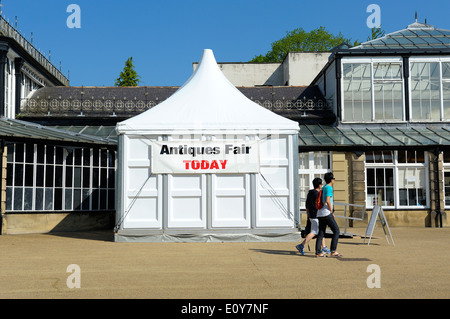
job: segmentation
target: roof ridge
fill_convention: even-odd
[[[349,49],[349,51],[353,51],[369,49],[381,49],[385,50],[392,49],[398,49],[398,47],[405,49],[410,48],[422,50],[431,48],[435,49],[437,44],[441,50],[442,49],[448,50],[450,47],[450,30],[437,28],[428,24],[420,23],[416,21],[405,28],[386,34],[379,38],[363,42],[359,45]]]

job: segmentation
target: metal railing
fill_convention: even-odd
[[[44,98],[38,97],[36,98],[30,98],[22,99],[21,104],[21,114],[30,116],[37,115],[92,116],[133,116],[152,108],[164,100],[144,100],[140,99],[92,98]],[[305,113],[310,111],[321,110],[329,110],[330,108],[326,100],[322,99],[309,99],[287,100],[278,99],[280,100],[252,100],[256,103],[276,113],[284,115]]]
[[[335,213],[335,217],[345,219],[344,232],[344,234],[347,234],[348,220],[356,220],[363,221],[365,218],[365,205],[350,204],[346,203],[334,202],[333,204],[337,206],[344,206],[344,215],[336,215]],[[347,216],[347,209],[348,207],[352,207],[361,208],[361,217],[359,217]]]
[[[19,32],[6,20],[0,14],[0,34],[13,39],[38,62],[48,71],[54,76],[62,83],[66,86],[70,85],[69,84],[69,80],[38,50]]]
[[[21,103],[20,114],[32,116],[35,115],[39,115],[80,116],[122,116],[127,115],[132,116],[143,112],[153,107],[159,103],[159,101],[128,100],[124,99],[84,99],[40,98],[30,98],[28,99],[23,99]]]

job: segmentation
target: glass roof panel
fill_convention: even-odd
[[[343,131],[344,136],[345,136],[353,142],[354,144],[359,145],[367,145],[367,141],[360,137],[360,136],[353,132],[349,131],[345,130],[347,131]]]
[[[412,32],[413,32],[418,36],[422,37],[426,37],[431,35],[430,33],[424,30],[420,29],[413,29]]]
[[[325,134],[327,134],[331,136],[336,136],[341,135],[341,132],[336,129],[336,128],[328,126],[321,126],[321,128]]]
[[[407,29],[394,33],[397,34],[401,34],[403,36],[407,36],[405,37],[412,36],[416,36],[416,34],[412,31],[408,29]]]
[[[400,37],[392,37],[392,40],[396,41],[400,44],[405,44],[409,45],[413,43],[413,40],[410,39],[402,36]]]
[[[437,29],[436,28],[435,32],[436,35],[440,34],[438,35],[445,37],[450,37],[450,32],[449,30],[445,30]]]
[[[382,46],[394,46],[399,45],[399,41],[398,43],[397,39],[389,38],[384,39],[373,43],[371,44],[378,46],[384,45]]]
[[[437,135],[436,134],[428,133],[418,133],[420,134],[425,138],[432,142],[434,144],[441,144],[442,139]]]
[[[94,135],[98,135],[95,133],[98,133],[99,127],[98,127],[88,126],[90,127],[85,127],[82,131],[83,134]]]
[[[325,133],[322,129],[321,126],[317,125],[305,125],[304,131],[307,131],[312,133],[310,134],[319,135],[325,135]]]
[[[382,140],[385,144],[390,145],[402,145],[401,140],[400,140],[394,135],[389,134],[391,133],[386,132],[381,129],[368,129],[372,134]]]
[[[365,127],[349,128],[338,128],[330,126],[310,125],[301,125],[299,144],[310,146],[356,146],[360,145],[367,146],[410,146],[433,145],[450,145],[450,129],[446,130],[445,127],[436,128],[424,127],[415,128],[411,127],[403,127],[399,128],[395,127],[379,127],[369,128]]]
[[[300,139],[298,140],[302,140],[304,143],[304,145],[308,145],[309,146],[314,145],[318,145],[318,143],[316,139],[311,135],[308,136],[307,134],[306,136],[301,134],[300,135]]]
[[[94,136],[82,133],[76,133],[76,128],[72,126],[67,131],[64,127],[56,128],[13,119],[1,118],[0,121],[0,136],[5,136],[25,138],[51,140],[81,143],[110,144],[117,144],[117,140],[103,138],[103,137]]]
[[[417,45],[427,45],[428,42],[424,39],[420,37],[407,37],[407,39],[411,40],[411,42]]]
[[[387,145],[387,144],[381,136],[378,136],[364,132],[365,133],[360,134],[361,137],[370,142],[370,145],[375,146],[382,146]]]
[[[412,50],[429,49],[430,47],[434,49],[443,49],[448,50],[450,47],[450,30],[436,29],[434,27],[416,22],[408,27],[407,29],[401,30],[387,35],[381,38],[364,43],[353,49],[390,49],[394,50],[401,49],[408,49]]]
[[[432,36],[437,36],[435,37],[444,36],[444,37],[450,35],[450,31],[441,29],[426,29],[428,30],[423,30]]]
[[[433,37],[429,37],[427,38],[422,38],[429,44],[442,44],[443,40],[442,42],[443,39],[441,39]]]

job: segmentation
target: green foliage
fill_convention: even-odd
[[[329,51],[333,48],[343,43],[351,43],[351,38],[345,38],[340,32],[338,35],[334,35],[328,32],[325,27],[322,26],[317,29],[307,32],[303,28],[298,28],[287,32],[285,37],[272,43],[271,46],[271,50],[265,55],[259,55],[254,57],[250,62],[282,62],[286,55],[290,51],[313,52],[320,52]]]
[[[367,39],[367,41],[374,40],[378,38],[383,37],[385,35],[385,31],[381,29],[381,26],[378,28],[375,27],[371,29],[371,37],[370,35]]]
[[[115,86],[138,86],[138,85],[140,81],[140,76],[138,76],[136,70],[135,72],[133,61],[133,57],[131,57],[126,60],[125,65],[123,70],[115,81]]]

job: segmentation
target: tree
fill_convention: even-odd
[[[377,39],[384,36],[385,35],[385,31],[381,29],[381,24],[380,27],[377,28],[375,27],[371,29],[371,36],[368,37],[367,40],[368,41]]]
[[[123,70],[115,81],[115,85],[118,86],[138,86],[138,85],[140,81],[140,77],[137,73],[134,68],[133,59],[133,57],[131,57],[126,60],[125,65]]]
[[[351,43],[351,38],[345,38],[340,32],[338,35],[334,35],[328,32],[325,27],[322,26],[307,33],[303,28],[298,28],[287,32],[285,36],[281,39],[276,41],[271,44],[271,50],[266,53],[266,55],[259,55],[254,57],[250,62],[282,62],[286,55],[289,51],[320,52],[329,51],[333,48],[343,43]]]

